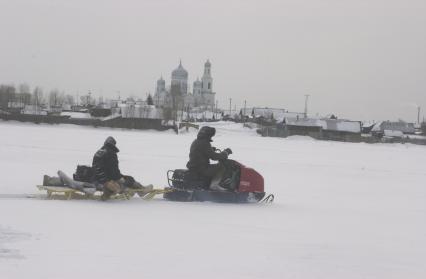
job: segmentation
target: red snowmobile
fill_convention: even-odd
[[[236,161],[227,159],[226,165],[232,168],[229,173],[228,186],[226,191],[222,191],[210,190],[210,185],[211,181],[197,175],[186,169],[169,170],[167,173],[168,184],[173,191],[167,192],[163,195],[164,199],[172,201],[207,201],[227,203],[239,203],[262,202],[272,202],[274,198],[273,194],[266,195],[264,191],[264,179],[257,171],[242,164]]]

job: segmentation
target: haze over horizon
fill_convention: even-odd
[[[309,93],[309,113],[322,115],[335,114],[339,117],[357,120],[396,120],[400,118],[412,122],[417,119],[417,106],[422,107],[422,117],[426,108],[426,1],[343,0],[268,0],[262,1],[246,0],[216,1],[174,0],[126,0],[120,1],[102,0],[0,0],[0,32],[2,36],[0,47],[0,84],[28,83],[31,87],[40,86],[47,90],[57,88],[73,95],[91,92],[105,97],[130,96],[145,98],[148,92],[154,93],[157,79],[162,75],[169,85],[171,71],[176,68],[180,60],[189,74],[189,84],[202,75],[204,62],[209,58],[212,64],[213,87],[221,108],[228,108],[229,98],[240,108],[247,99],[247,106],[263,106],[283,108],[303,112],[305,95]]]

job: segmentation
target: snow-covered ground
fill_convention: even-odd
[[[212,123],[218,130],[214,145],[220,148],[230,147],[234,150],[233,158],[259,171],[265,178],[266,190],[275,194],[276,198],[273,205],[248,204],[244,205],[201,203],[177,203],[165,201],[160,198],[148,202],[135,198],[129,201],[68,201],[16,198],[13,194],[37,193],[35,185],[40,184],[44,173],[54,175],[59,168],[71,174],[78,163],[90,164],[94,152],[100,147],[107,136],[114,135],[121,150],[119,156],[121,169],[144,183],[152,183],[160,187],[166,184],[165,174],[168,169],[185,167],[190,143],[197,133],[193,131],[177,135],[172,132],[140,131],[83,127],[68,125],[36,125],[0,121],[0,168],[2,182],[0,188],[0,278],[206,278],[426,278],[426,147],[413,145],[346,143],[318,141],[303,137],[281,138],[264,138],[238,124],[224,123]]]

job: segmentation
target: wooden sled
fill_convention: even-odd
[[[51,186],[37,185],[37,188],[41,191],[46,191],[48,199],[59,199],[63,200],[80,199],[84,199],[99,200],[102,192],[98,191],[94,194],[89,194],[82,191],[64,186]],[[145,200],[149,200],[153,199],[157,195],[167,193],[173,191],[171,188],[158,189],[154,189],[148,192],[137,189],[128,188],[122,193],[111,196],[111,199],[123,199],[127,200],[131,198],[136,195],[140,197]]]

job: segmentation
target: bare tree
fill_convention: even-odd
[[[162,109],[163,113],[163,118],[166,120],[173,120],[174,115],[173,114],[173,109],[171,108],[166,107]]]
[[[13,85],[0,85],[0,108],[5,110],[8,108],[9,102],[12,102],[15,98],[16,89],[15,88]]]
[[[147,105],[154,105],[153,99],[151,95],[152,94],[148,94],[148,96],[146,100]]]
[[[32,96],[32,104],[36,106],[40,106],[44,104],[44,99],[43,92],[42,88],[37,86],[37,87],[34,88]]]
[[[89,91],[90,92],[86,95],[81,96],[80,98],[80,102],[82,106],[92,106],[96,104],[96,102],[95,98],[92,98],[92,93]]]
[[[72,106],[73,105],[75,104],[74,96],[69,94],[66,94],[64,97],[64,103]]]
[[[31,103],[31,95],[30,86],[26,83],[21,83],[18,88],[17,101],[23,106],[27,105]]]
[[[29,94],[31,93],[30,88],[30,86],[26,83],[21,83],[18,87],[18,92],[21,93],[29,93]]]
[[[60,93],[58,89],[54,89],[50,91],[49,96],[49,105],[52,106],[57,107],[62,106],[63,102],[63,94]]]
[[[181,88],[180,84],[172,84],[170,89],[171,101],[173,116],[173,120],[177,120],[177,115],[178,111],[183,109],[184,105],[184,97]]]

